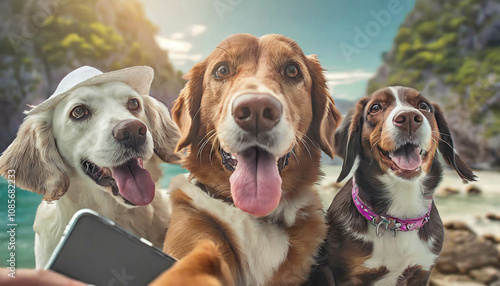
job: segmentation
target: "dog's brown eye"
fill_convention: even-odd
[[[139,108],[139,104],[138,100],[134,98],[135,99],[130,99],[127,104],[127,108],[130,110],[135,110]]]
[[[420,102],[419,105],[419,109],[423,111],[430,112],[431,110],[430,105],[425,102]]]
[[[380,109],[382,109],[380,104],[373,104],[370,108],[370,113],[372,114],[376,114],[382,110]]]
[[[220,79],[226,78],[229,74],[229,68],[225,65],[220,65],[217,69],[214,75],[215,78]]]
[[[83,119],[89,115],[90,113],[90,111],[84,106],[78,106],[72,109],[71,114],[70,114],[73,119],[77,119],[78,120]]]
[[[290,78],[295,78],[298,74],[298,69],[296,65],[292,64],[286,66],[285,71],[285,75]]]

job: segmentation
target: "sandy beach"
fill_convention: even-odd
[[[445,169],[443,180],[436,191],[435,196],[436,205],[444,222],[454,221],[458,220],[467,223],[471,229],[475,231],[478,235],[491,234],[496,236],[500,236],[500,222],[492,221],[484,217],[490,213],[500,214],[500,172],[488,171],[474,171],[478,177],[478,182],[468,184],[464,184],[452,169]],[[338,175],[341,169],[341,165],[328,165],[324,164],[322,168],[325,176],[320,183],[319,192],[323,199],[325,209],[328,208],[338,190],[335,183]],[[481,190],[481,194],[467,194],[467,189],[473,186]],[[451,190],[457,193],[451,194],[447,194],[445,189]]]
[[[451,285],[464,286],[479,286],[483,285],[500,286],[500,172],[488,171],[475,171],[479,181],[471,184],[464,184],[452,169],[445,169],[443,180],[437,189],[434,198],[438,210],[445,226],[445,235],[443,249],[430,277],[429,286],[447,286]],[[338,165],[323,165],[322,169],[325,175],[319,186],[319,192],[323,199],[325,209],[327,209],[338,190],[340,184],[336,184],[336,179],[342,167]],[[487,218],[488,214],[497,218],[493,220]],[[471,189],[479,190],[479,192],[470,192]]]

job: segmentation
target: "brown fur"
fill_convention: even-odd
[[[389,152],[394,150],[396,146],[394,136],[384,125],[387,118],[396,105],[396,101],[390,89],[386,88],[374,92],[371,96],[360,99],[356,105],[354,111],[349,114],[336,134],[336,152],[345,159],[338,181],[344,180],[351,171],[357,158],[359,163],[354,173],[359,189],[359,197],[377,214],[387,214],[393,200],[382,181],[377,179],[391,170],[391,162],[382,157],[382,150]],[[373,256],[374,243],[363,238],[367,234],[369,223],[358,211],[352,199],[352,179],[347,182],[334,199],[328,211],[327,218],[329,229],[325,245],[327,258],[319,271],[313,272],[310,281],[323,281],[315,285],[330,285],[324,277],[334,276],[337,285],[369,285],[382,278],[393,270],[382,267],[371,269],[365,267],[365,261]],[[415,89],[400,87],[397,95],[401,102],[418,109],[421,102],[426,102],[430,108],[430,112],[425,107],[421,112],[429,122],[432,132],[430,147],[422,165],[423,178],[420,182],[424,198],[431,199],[442,175],[442,168],[436,157],[438,149],[443,155],[446,162],[454,168],[462,179],[470,181],[476,179],[472,171],[453,150],[453,143],[442,112],[437,105],[432,105]],[[442,248],[444,232],[437,208],[432,201],[429,221],[418,232],[418,238],[427,243],[431,238],[434,243],[427,246],[433,254],[438,255]],[[421,265],[410,265],[395,282],[398,285],[426,285],[430,271],[423,271]],[[377,103],[381,104],[381,111],[370,113],[370,108]],[[393,235],[388,233],[383,235]]]
[[[221,286],[234,284],[229,273],[229,268],[227,264],[219,253],[219,248],[210,240],[201,240],[196,246],[186,257],[175,264],[169,271],[169,276],[161,276],[148,285],[150,286],[165,285],[177,286],[194,285]]]
[[[218,148],[223,144],[216,135],[227,112],[228,104],[234,94],[256,90],[259,86],[263,86],[283,104],[283,112],[293,126],[296,139],[292,146],[294,154],[290,158],[289,164],[282,172],[282,202],[300,198],[304,195],[313,196],[312,202],[298,211],[297,220],[288,226],[282,213],[258,219],[270,221],[288,234],[290,245],[286,259],[266,285],[298,285],[306,279],[316,251],[326,234],[322,205],[313,185],[319,179],[321,150],[333,157],[334,131],[340,120],[340,114],[328,92],[322,68],[315,56],[306,57],[296,43],[284,36],[270,35],[258,38],[244,33],[230,37],[221,43],[207,59],[193,67],[187,76],[189,81],[174,104],[173,117],[183,133],[177,149],[188,148],[189,153],[182,164],[213,198],[230,198],[229,172],[222,165]],[[223,223],[213,216],[193,209],[187,198],[175,192],[173,196],[173,214],[171,224],[166,236],[164,251],[183,260],[189,257],[203,239],[211,240],[218,246],[217,250],[229,267],[232,280],[238,284],[241,279],[239,260],[245,258],[240,256],[239,246],[231,233],[231,226]],[[300,81],[293,82],[283,77],[281,68],[292,59],[303,73]],[[222,61],[230,66],[230,76],[222,81],[212,78],[212,72]],[[185,279],[172,275],[167,271],[162,280],[165,286],[175,279]],[[186,269],[191,266],[182,264]]]
[[[292,227],[286,229],[289,236],[289,242],[293,247],[289,249],[288,254],[284,262],[280,267],[269,284],[272,285],[295,285],[300,281],[304,281],[304,273],[308,274],[313,263],[313,257],[311,254],[316,253],[316,247],[322,243],[326,230],[323,217],[315,216],[310,218],[303,218],[295,223]],[[304,209],[299,210],[299,212],[309,213],[313,213],[317,211],[318,206],[321,206],[321,202],[318,197],[314,203],[314,204]]]
[[[422,270],[422,267],[418,265],[413,265],[415,266],[409,266],[402,274],[398,279],[397,281],[397,285],[406,286],[423,286],[427,284],[426,282],[428,279],[430,275],[430,271],[428,271]]]
[[[206,212],[197,209],[190,203],[191,199],[180,190],[175,190],[171,195],[172,206],[175,210],[172,214],[171,222],[165,242],[164,251],[175,257],[193,257],[187,260],[195,259],[201,264],[200,267],[205,263],[209,263],[205,258],[221,268],[222,263],[233,265],[238,265],[238,246],[235,245],[230,226],[227,226],[217,218]],[[212,252],[211,256],[199,256],[196,251],[190,252],[191,249],[195,249],[205,241],[210,241],[213,247],[205,249],[206,252]],[[226,275],[225,280],[232,281],[232,277],[239,277],[238,269],[234,268],[229,269],[233,273],[226,273],[220,269],[223,278],[223,273],[232,275]],[[222,258],[224,259],[219,263],[215,263]],[[187,283],[182,285],[196,285]],[[179,265],[179,269],[184,268]],[[222,283],[222,285],[232,285],[226,284]],[[213,275],[212,272],[207,274]],[[213,244],[217,241],[217,245]]]
[[[382,111],[374,115],[370,114],[367,115],[367,120],[370,124],[365,126],[362,131],[362,137],[363,147],[366,151],[371,153],[378,162],[383,170],[391,169],[390,167],[377,150],[378,147],[383,150],[390,151],[396,149],[395,143],[392,136],[383,126],[387,117],[391,112],[395,105],[395,100],[390,91],[386,89],[383,89],[376,92],[366,99],[366,103],[364,107],[364,111],[358,113],[362,114],[368,110],[373,103],[381,102],[383,106],[389,108],[383,108]],[[432,130],[435,135],[431,136],[436,140],[431,139],[430,143],[432,147],[428,150],[427,160],[422,165],[423,172],[429,172],[432,165],[432,160],[436,151],[438,146],[437,142],[440,140],[438,127],[435,119],[433,113],[424,113],[431,125]],[[417,91],[413,89],[405,89],[405,101],[406,101],[413,106],[417,106],[420,101],[424,100],[424,97]],[[373,129],[369,127],[374,126]]]

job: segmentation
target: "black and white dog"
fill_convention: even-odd
[[[434,191],[442,177],[442,167],[438,160],[438,149],[446,163],[453,167],[463,181],[474,181],[477,177],[455,152],[447,124],[439,107],[431,103],[416,90],[405,87],[388,87],[375,92],[369,97],[362,98],[337,131],[335,143],[337,152],[345,160],[338,181],[345,180],[353,170],[355,174],[338,193],[328,211],[329,233],[324,247],[325,257],[320,268],[311,274],[311,281],[322,281],[327,285],[426,285],[432,268],[442,248],[444,232],[442,222],[433,200]]]

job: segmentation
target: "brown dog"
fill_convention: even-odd
[[[191,172],[190,182],[183,177],[174,179],[171,185],[173,214],[164,247],[165,252],[180,259],[179,263],[157,280],[153,285],[200,285],[201,281],[208,285],[298,285],[306,279],[318,248],[327,233],[322,205],[314,186],[320,176],[321,150],[333,157],[334,131],[341,118],[327,89],[321,66],[315,56],[306,56],[294,41],[280,35],[268,35],[258,38],[248,34],[238,34],[225,39],[209,57],[194,67],[188,74],[189,81],[174,104],[173,117],[183,133],[177,149],[190,148],[183,165]]]
[[[441,250],[443,242],[443,226],[437,209],[433,201],[434,190],[442,178],[442,167],[438,159],[438,150],[443,155],[445,162],[452,166],[464,181],[472,181],[476,178],[472,171],[455,152],[447,124],[439,107],[431,103],[416,90],[405,87],[388,87],[375,92],[369,97],[362,98],[357,104],[354,112],[347,117],[336,135],[336,147],[338,154],[344,157],[344,164],[338,180],[342,181],[353,169],[354,175],[334,198],[327,215],[329,229],[325,251],[330,255],[321,271],[312,274],[315,285],[332,285],[333,276],[337,285],[426,285],[431,270]],[[321,276],[329,281],[318,282]]]

